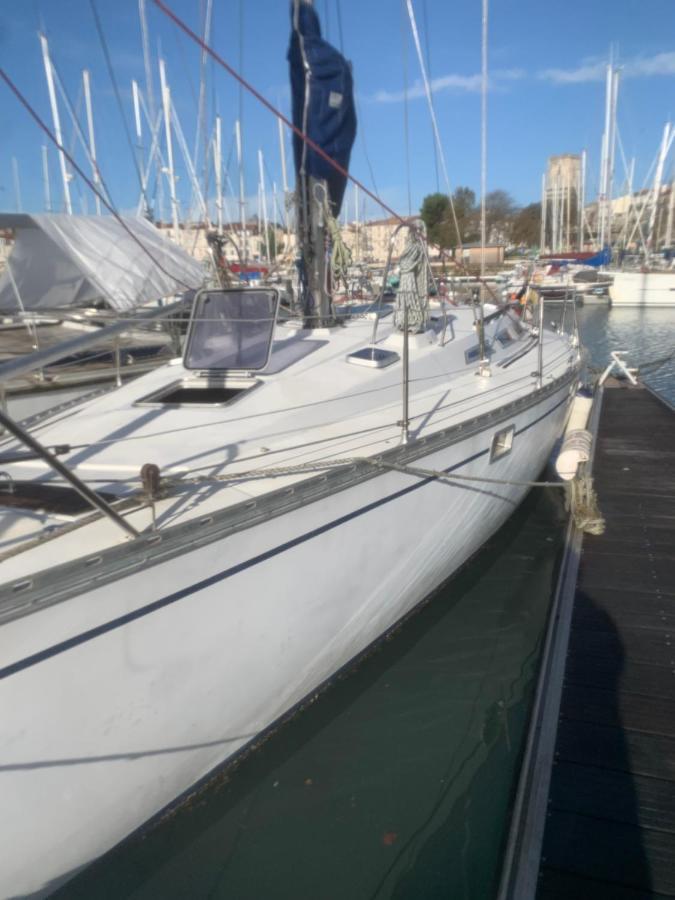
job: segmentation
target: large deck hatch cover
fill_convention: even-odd
[[[187,369],[206,371],[213,370],[232,370],[259,371],[267,366],[270,356],[279,303],[279,292],[271,289],[237,289],[228,290],[201,290],[195,298],[184,356],[184,364]]]

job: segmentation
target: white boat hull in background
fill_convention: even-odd
[[[30,614],[3,625],[5,667],[0,672],[5,748],[0,773],[4,828],[0,896],[48,893],[157,813],[309,695],[416,606],[465,562],[502,525],[528,491],[524,486],[429,481],[398,472],[386,473],[210,543],[172,555],[146,569],[96,586],[93,573],[86,591],[41,610],[39,630]],[[554,391],[479,432],[417,460],[414,465],[519,481],[532,479],[544,465],[564,423],[576,384],[573,373]],[[512,452],[490,463],[490,448],[496,431],[515,425]]]
[[[613,276],[613,283],[610,288],[610,298],[612,306],[640,306],[675,307],[675,272],[652,272],[648,273],[630,272],[616,272]]]

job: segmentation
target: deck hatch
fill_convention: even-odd
[[[217,378],[207,375],[202,377],[186,378],[172,383],[138,400],[135,405],[142,405],[178,407],[203,407],[222,406],[232,403],[262,382],[252,378],[247,379]]]
[[[347,362],[353,364],[377,369],[386,367],[398,361],[400,357],[397,352],[375,347],[365,347],[346,355]]]
[[[195,298],[184,355],[185,369],[214,371],[233,370],[256,371],[265,368],[269,361],[279,304],[278,290],[236,289],[232,290],[201,290]]]

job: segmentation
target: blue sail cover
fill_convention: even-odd
[[[292,98],[292,117],[294,125],[306,134],[334,160],[347,170],[356,133],[356,121],[351,66],[339,52],[322,38],[318,16],[310,4],[301,0],[298,11],[297,31],[295,25],[294,7],[291,3],[291,15],[293,27],[288,55]],[[339,215],[346,187],[346,178],[342,175],[294,133],[293,146],[296,177],[300,174],[304,158],[305,175],[326,181],[334,217]],[[305,68],[303,60],[303,49],[310,76],[308,80],[309,91],[307,115],[305,120]]]
[[[583,264],[590,266],[597,267],[609,265],[612,257],[611,248],[606,247],[593,256],[587,258],[582,260]]]

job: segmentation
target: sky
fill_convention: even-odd
[[[587,196],[596,194],[604,111],[604,70],[611,51],[622,67],[617,123],[626,159],[635,158],[636,186],[642,186],[657,152],[665,122],[675,117],[675,0],[535,0],[490,0],[488,53],[489,61],[487,189],[506,189],[520,206],[538,200],[548,155],[588,151]],[[0,0],[0,65],[48,125],[52,125],[38,32],[47,34],[53,62],[84,132],[86,125],[81,85],[83,67],[91,72],[93,110],[99,166],[117,210],[134,211],[139,198],[138,149],[134,131],[131,80],[136,79],[146,95],[137,0]],[[425,194],[445,189],[445,180],[436,167],[432,128],[407,14],[401,0],[314,0],[326,36],[352,63],[357,96],[359,126],[350,171],[400,214],[417,211]],[[481,0],[412,0],[434,91],[434,101],[451,189],[463,184],[480,191],[480,132]],[[287,115],[290,104],[286,56],[289,34],[289,6],[286,0],[213,0],[212,47]],[[4,83],[0,81],[0,210],[38,212],[45,208],[41,147],[49,142]],[[190,153],[195,145],[200,52],[152,2],[147,2],[155,97],[159,96],[158,55],[165,59],[169,85]],[[245,180],[250,212],[255,212],[258,177],[258,149],[263,150],[270,217],[273,181],[282,192],[277,122],[253,97],[245,93],[242,103]],[[222,117],[224,162],[237,189],[233,134],[241,97],[233,78],[214,63],[208,63],[206,92],[210,130],[216,113]],[[205,0],[166,0],[173,10],[196,31],[201,31]],[[64,208],[56,148],[48,146],[51,198],[55,212]],[[65,141],[83,167],[89,167],[62,99],[58,97]],[[75,212],[95,211],[92,194],[75,175],[71,185]],[[122,106],[120,110],[95,23],[94,8],[98,13]],[[187,206],[189,178],[176,143],[179,195]],[[373,218],[385,215],[372,200],[361,197],[359,215]],[[615,194],[624,178],[620,153],[616,154]],[[349,218],[355,218],[351,189],[347,196]],[[149,132],[144,122],[144,153],[149,152]],[[408,155],[404,125],[406,105],[408,117]]]

